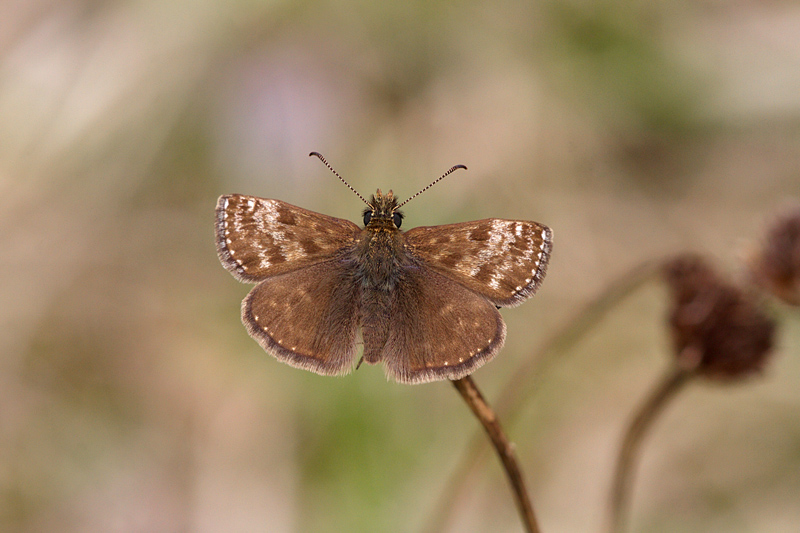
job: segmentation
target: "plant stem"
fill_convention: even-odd
[[[636,265],[610,284],[540,345],[513,374],[511,380],[502,388],[502,392],[497,401],[497,412],[502,413],[506,423],[513,424],[524,406],[535,393],[546,369],[555,361],[559,361],[612,309],[648,281],[655,278],[660,271],[660,261],[648,261]],[[476,470],[485,456],[485,441],[477,433],[471,440],[461,459],[448,479],[439,499],[430,513],[430,517],[424,531],[434,533],[443,529],[463,487],[467,486],[467,480]]]
[[[616,533],[623,531],[627,517],[633,476],[634,471],[643,439],[649,429],[667,404],[683,387],[693,375],[690,371],[679,367],[673,367],[665,374],[638,409],[626,431],[625,436],[619,451],[610,495],[608,523],[607,532]]]
[[[537,391],[543,372],[554,362],[563,360],[562,356],[567,353],[580,341],[617,306],[628,297],[633,294],[647,282],[660,277],[663,261],[649,260],[635,265],[613,281],[574,315],[563,326],[552,333],[532,356],[524,358],[524,363],[512,373],[511,379],[502,387],[502,391],[497,401],[497,410],[504,414],[504,419],[517,418],[519,413]]]
[[[530,533],[536,533],[540,531],[538,527],[529,495],[525,486],[522,473],[514,451],[514,446],[508,439],[502,429],[495,413],[482,396],[475,383],[469,375],[461,379],[452,382],[483,426],[498,454],[511,484],[517,507],[526,530]]]

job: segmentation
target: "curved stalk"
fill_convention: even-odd
[[[514,451],[514,445],[508,439],[502,429],[495,413],[485,400],[470,376],[452,382],[483,426],[500,458],[512,488],[516,504],[526,531],[530,533],[539,533],[539,529],[524,481],[523,475]]]
[[[502,392],[496,403],[498,412],[502,414],[507,423],[513,424],[522,409],[537,390],[539,382],[547,367],[553,362],[561,360],[561,356],[567,353],[613,308],[660,272],[660,261],[648,261],[637,265],[618,278],[571,318],[545,341],[538,350],[534,351],[516,371],[510,381],[502,388]],[[434,533],[443,530],[450,514],[464,487],[468,486],[467,479],[479,468],[486,456],[485,440],[477,433],[471,440],[460,461],[449,477],[439,499],[430,513],[428,522],[423,531]]]
[[[607,531],[611,533],[617,533],[624,530],[630,501],[630,495],[634,471],[644,437],[666,405],[683,387],[693,375],[690,371],[677,367],[667,372],[637,410],[627,429],[618,454],[610,495]]]

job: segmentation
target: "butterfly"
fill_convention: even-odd
[[[249,334],[270,354],[289,365],[324,375],[344,375],[353,369],[359,343],[363,343],[362,362],[384,364],[387,376],[403,384],[462,379],[493,358],[503,346],[507,328],[497,308],[518,305],[537,291],[544,278],[552,248],[552,230],[541,223],[518,220],[490,219],[400,230],[404,218],[400,207],[463,165],[456,166],[401,204],[391,190],[384,195],[380,189],[368,201],[356,191],[317,152],[311,152],[368,205],[363,214],[363,228],[350,221],[321,214],[277,200],[237,194],[220,196],[216,209],[216,244],[220,262],[238,281],[257,284],[242,302],[242,320]]]

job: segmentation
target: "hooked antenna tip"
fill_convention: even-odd
[[[370,206],[369,202],[359,193],[345,180],[339,174],[327,161],[319,152],[313,151],[309,153],[309,157],[314,156],[320,159],[331,172],[340,180],[354,193],[365,203]]]
[[[441,176],[426,187],[404,201],[399,204],[395,209],[398,209],[410,201],[426,191],[434,185],[458,169],[462,169],[467,170],[467,166],[459,164],[452,167],[446,172]]]

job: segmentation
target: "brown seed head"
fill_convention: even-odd
[[[796,205],[782,213],[768,230],[766,237],[761,248],[750,261],[750,273],[754,282],[788,304],[800,307],[800,205]]]
[[[775,323],[759,309],[752,297],[737,287],[722,280],[704,260],[696,256],[685,255],[665,263],[664,274],[673,297],[673,305],[669,319],[679,365],[711,379],[728,380],[740,378],[761,371],[772,349]]]

